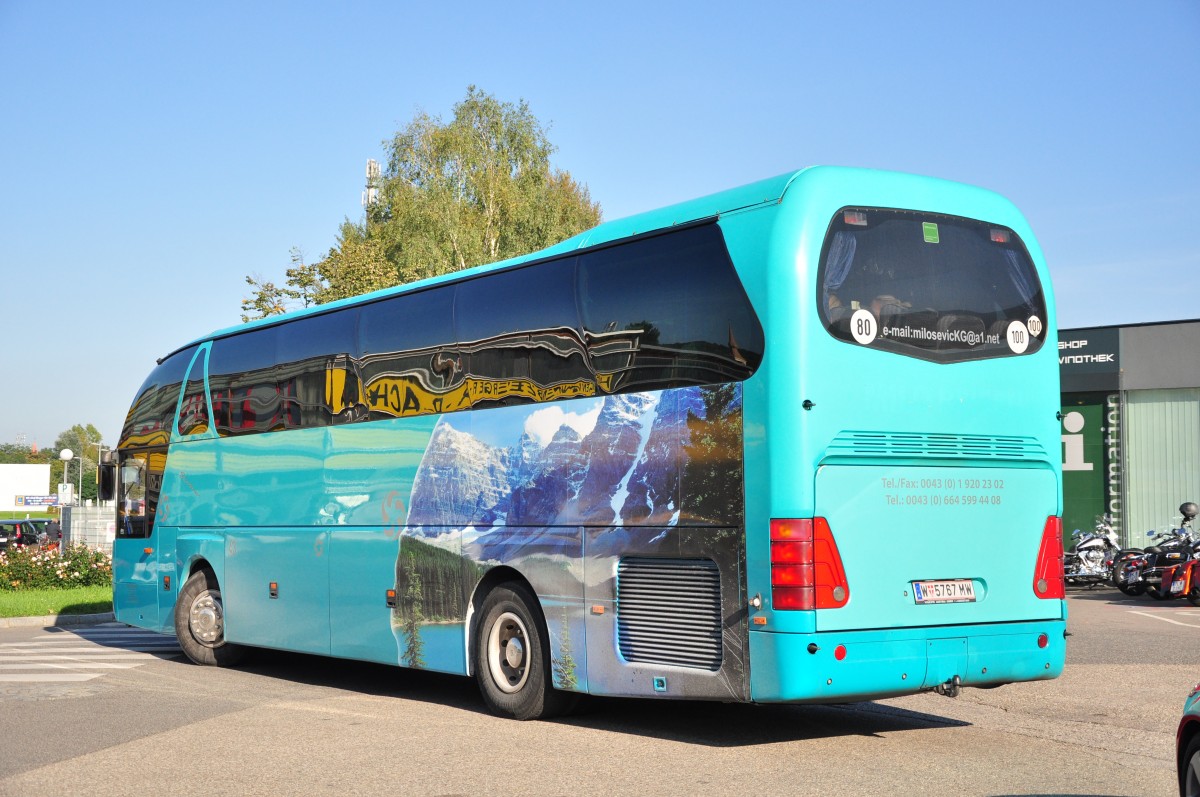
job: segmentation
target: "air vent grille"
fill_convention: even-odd
[[[857,431],[846,431],[837,435],[826,451],[826,458],[846,457],[863,458],[884,458],[974,460],[1045,461],[1047,457],[1045,449],[1035,438],[1020,436],[963,435],[928,433],[900,433]]]
[[[658,559],[622,559],[618,567],[617,595],[618,633],[620,652],[626,661],[670,665],[715,671],[720,668],[722,659],[720,572],[712,560]]]

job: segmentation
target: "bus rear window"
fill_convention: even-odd
[[[824,243],[818,276],[820,315],[831,335],[846,342],[942,362],[1031,353],[1039,350],[1045,339],[1047,314],[1043,290],[1025,247],[1012,229],[964,218],[877,208],[842,208],[834,218]]]

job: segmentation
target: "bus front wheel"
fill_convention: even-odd
[[[174,616],[176,634],[181,648],[190,660],[198,664],[210,666],[232,666],[243,659],[246,651],[242,646],[226,643],[224,636],[224,615],[220,589],[216,578],[210,571],[201,570],[194,573],[185,583],[176,601]]]
[[[474,669],[481,693],[489,709],[495,714],[521,720],[544,718],[568,711],[576,695],[553,689],[550,673],[547,643],[536,599],[519,583],[507,583],[494,588],[484,600],[480,609],[476,635]]]

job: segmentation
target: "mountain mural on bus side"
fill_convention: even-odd
[[[694,431],[720,425],[737,427],[728,439],[740,449],[740,391],[737,384],[610,396],[593,401],[573,402],[572,422],[561,424],[547,440],[506,417],[507,426],[525,429],[510,445],[487,444],[470,432],[455,428],[455,416],[446,416],[436,427],[414,480],[405,534],[436,539],[452,529],[466,530],[473,543],[482,546],[482,559],[505,558],[490,555],[487,538],[491,529],[558,526],[674,526],[682,522],[709,525],[735,525],[741,518],[730,516],[735,496],[709,497],[695,494],[696,488],[711,481],[697,471],[704,463],[729,466],[729,450],[722,457],[708,451],[694,463],[689,455]],[[474,413],[473,423],[486,422],[490,414],[523,410],[526,418],[545,410],[544,404]],[[715,406],[721,413],[710,418]]]
[[[742,523],[742,436],[741,385],[736,383],[503,408],[442,416],[432,434],[414,478],[396,568],[397,607],[392,620],[402,664],[453,671],[465,654],[463,628],[465,606],[486,571],[499,563],[517,567],[541,596],[558,596],[545,606],[556,687],[573,688],[577,685],[571,638],[583,640],[585,615],[579,596],[583,595],[584,561],[632,554],[675,556],[701,534],[723,549]],[[458,642],[438,655],[428,645],[450,633]]]

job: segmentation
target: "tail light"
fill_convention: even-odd
[[[849,601],[849,588],[838,549],[827,521],[819,517],[812,519],[772,519],[770,526],[772,605],[776,610],[803,610],[840,608]]]
[[[1062,520],[1056,516],[1049,516],[1046,521],[1036,563],[1033,581],[1033,589],[1036,596],[1042,599],[1065,599],[1063,572],[1063,559]]]

